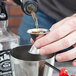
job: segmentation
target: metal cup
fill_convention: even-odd
[[[12,72],[13,76],[52,76],[53,69],[49,67],[44,63],[47,62],[53,65],[54,65],[54,59],[55,61],[54,56],[54,54],[50,54],[45,56],[41,56],[38,52],[38,48],[37,50],[34,46],[30,45],[23,45],[25,46],[20,46],[15,48],[11,50],[11,55],[10,55],[12,67]],[[37,37],[41,36],[39,35],[44,35],[48,33],[48,30],[44,29],[30,29],[26,32],[28,32],[34,40],[35,41]],[[38,30],[41,31],[45,30],[45,32],[41,33],[43,32],[36,33]]]
[[[32,45],[24,45],[26,46],[22,46],[12,49],[11,51],[11,55],[10,55],[12,67],[12,72],[13,76],[52,76],[52,73],[53,69],[49,67],[46,65],[45,66],[45,61],[49,62],[50,64],[54,65],[54,56],[53,58],[54,54],[49,55],[45,56],[42,56],[38,54],[37,55],[35,54],[31,54],[27,52],[30,50],[30,49]]]
[[[30,29],[26,32],[30,34],[32,39],[35,41],[36,41],[36,39],[41,37],[47,34],[49,31],[48,29],[38,28],[39,29],[33,28],[35,29]],[[29,51],[29,53],[34,54],[39,54],[39,49],[38,49],[33,45]]]

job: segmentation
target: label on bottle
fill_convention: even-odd
[[[13,76],[12,74],[11,61],[10,63],[9,51],[10,51],[9,49],[6,53],[5,51],[7,50],[3,50],[1,51],[0,52],[0,76]]]

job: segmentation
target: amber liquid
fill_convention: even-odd
[[[32,13],[31,14],[35,22],[36,27],[37,31],[37,33],[39,33],[38,28],[38,22],[37,18],[36,13],[32,11]]]

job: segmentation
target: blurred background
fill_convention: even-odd
[[[12,5],[7,2],[6,3],[6,8],[8,15],[8,27],[9,31],[14,32],[12,33],[18,34],[18,28],[20,25],[22,21],[22,18],[24,13],[22,11],[20,6],[16,5]]]

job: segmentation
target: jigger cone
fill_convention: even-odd
[[[30,34],[32,39],[35,41],[37,38],[42,36],[48,33],[50,31],[48,29],[38,28],[39,29],[33,28],[35,29],[30,29],[26,32]],[[39,54],[39,49],[38,49],[33,45],[30,50],[29,53],[34,54]]]
[[[49,31],[48,29],[38,28],[39,29],[33,28],[35,29],[30,29],[26,32],[30,34],[32,39],[35,41],[37,37],[47,34]]]

